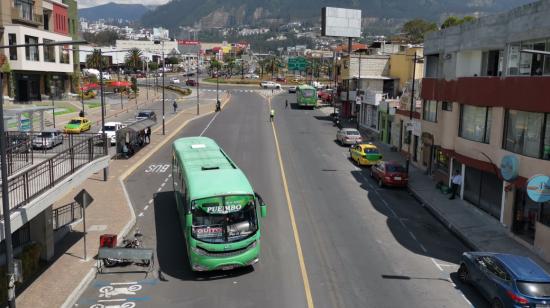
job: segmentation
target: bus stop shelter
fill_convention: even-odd
[[[145,129],[147,128],[151,131],[151,127],[155,125],[156,121],[148,119],[138,121],[134,122],[121,129],[116,132],[116,156],[124,158],[130,157],[146,145],[145,140]]]

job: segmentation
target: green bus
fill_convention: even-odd
[[[317,104],[317,91],[314,87],[307,85],[299,85],[296,89],[297,103],[299,107],[308,107],[315,108]]]
[[[266,217],[267,208],[261,197],[255,193],[245,175],[220,147],[212,139],[205,137],[187,137],[174,140],[172,147],[173,151],[172,172],[173,183],[179,219],[185,239],[190,264],[192,271],[227,270],[244,266],[251,266],[259,261],[260,247],[260,221],[258,217],[258,208],[261,217]]]

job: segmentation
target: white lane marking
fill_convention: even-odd
[[[165,181],[164,183],[162,183],[160,187],[164,187],[166,185]]]
[[[159,187],[157,191],[158,192],[160,192],[162,189],[162,187]]]
[[[163,181],[166,182],[170,179],[168,178],[167,178]]]
[[[430,258],[430,259],[436,266],[440,271],[443,271],[443,268],[438,264],[440,263],[436,262],[433,258]]]
[[[127,301],[127,299],[110,299],[106,300],[98,300],[98,302],[118,302]]]
[[[148,202],[148,204],[152,204],[154,200],[152,199],[151,198]]]
[[[172,177],[171,173],[170,175],[169,173],[168,178]]]
[[[468,303],[468,306],[469,304],[472,308],[473,306],[469,300],[467,299],[465,295],[461,293],[462,298]]]
[[[216,113],[214,116],[207,125],[204,129],[199,136],[203,136],[203,135],[210,126],[214,120],[215,120],[219,113]]]
[[[140,212],[138,216],[141,217],[143,217],[144,216],[143,212]]]
[[[144,207],[144,210],[146,210],[150,207],[148,205]]]

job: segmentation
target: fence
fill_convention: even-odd
[[[82,218],[82,208],[79,204],[75,202],[70,202],[72,203],[67,204],[55,209],[54,208],[52,212],[53,224],[53,230],[57,230],[63,227],[72,223],[77,220]]]
[[[31,144],[32,140],[32,136],[26,133],[22,132],[5,132],[6,136],[6,160],[7,164],[8,176],[13,174],[24,168],[33,164],[32,146]]]
[[[86,139],[74,144],[69,148],[19,174],[8,179],[8,187],[10,210],[16,209],[26,204],[31,200],[51,188],[86,164],[108,154],[105,150],[103,136],[99,135],[93,135]],[[5,192],[1,192],[0,196],[4,193]]]

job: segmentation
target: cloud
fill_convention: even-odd
[[[86,8],[104,4],[112,2],[122,4],[134,4],[155,5],[159,5],[164,4],[170,1],[171,0],[79,0],[78,3],[78,7],[81,8]]]

